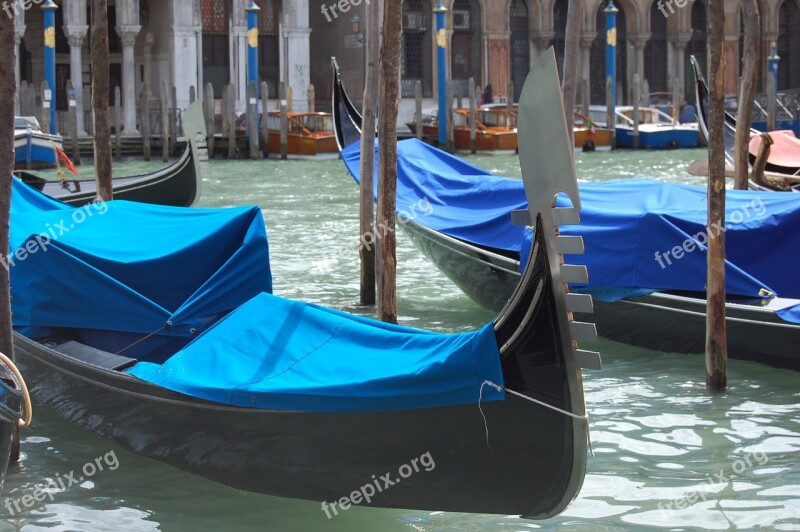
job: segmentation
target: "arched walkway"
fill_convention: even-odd
[[[779,26],[778,51],[780,58],[778,66],[778,90],[795,89],[800,87],[800,7],[797,0],[784,0],[780,8],[778,19]]]

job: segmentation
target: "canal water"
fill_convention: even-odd
[[[594,448],[581,494],[561,516],[539,523],[506,516],[395,510],[355,507],[329,520],[318,503],[241,492],[129,453],[111,442],[74,426],[43,407],[35,408],[33,426],[23,432],[24,461],[10,470],[0,506],[0,530],[88,531],[123,530],[415,531],[420,532],[558,530],[800,530],[800,374],[731,360],[728,393],[713,398],[705,392],[703,356],[658,353],[602,340],[603,372],[585,372],[585,391]],[[357,233],[357,189],[338,160],[315,162],[212,162],[211,173],[203,182],[201,206],[261,205],[267,225],[276,294],[363,313],[355,304],[358,292]],[[402,324],[445,332],[470,330],[491,321],[493,315],[470,301],[400,234],[398,241],[398,294]],[[579,154],[577,162],[579,178],[590,180],[646,176],[670,181],[703,183],[684,172],[692,160],[704,157],[702,150],[663,152],[628,152]],[[503,175],[519,176],[518,160],[513,156],[471,157],[470,161]],[[22,509],[21,498],[56,478],[64,485],[28,510]],[[159,164],[128,163],[115,166],[117,175],[151,169]],[[89,463],[95,464],[93,474],[78,484],[66,479]]]

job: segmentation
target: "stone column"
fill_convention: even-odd
[[[124,133],[126,136],[138,134],[136,126],[136,102],[135,79],[134,47],[136,39],[141,29],[140,25],[127,25],[123,26],[117,26],[116,30],[121,39],[123,60],[122,65],[122,96],[124,103]],[[120,101],[115,103],[120,106]]]
[[[143,45],[143,62],[144,78],[143,80],[146,85],[147,93],[146,97],[150,100],[153,96],[152,67],[152,51],[155,41],[153,34],[151,32],[147,32],[145,36],[145,41]]]
[[[231,83],[234,84],[236,92],[236,102],[235,106],[238,113],[244,112],[245,108],[247,83],[246,80],[246,51],[246,40],[247,30],[246,26],[237,26],[233,27],[231,33],[232,45],[231,50],[232,54],[231,77]]]
[[[590,33],[582,33],[580,39],[581,61],[581,71],[578,76],[580,85],[580,91],[584,90],[584,85],[583,80],[586,80],[585,86],[585,90],[588,91],[588,96],[586,99],[591,103],[591,48],[593,43],[596,38],[596,32]],[[584,98],[581,91],[581,98],[576,102],[580,105],[582,105]]]
[[[70,77],[75,91],[76,111],[76,119],[78,135],[86,135],[84,119],[83,90],[83,80],[82,49],[88,29],[87,25],[72,25],[65,28],[70,49]]]
[[[643,83],[645,78],[644,65],[644,50],[651,36],[650,34],[639,33],[631,37],[630,40],[635,51],[635,72],[628,71],[628,75],[629,81],[628,85],[629,89],[629,101],[633,102],[634,89],[633,82],[633,75],[638,73],[640,82],[640,92],[643,87]]]
[[[685,97],[685,88],[686,84],[685,67],[686,63],[685,52],[686,47],[691,38],[691,31],[674,35],[670,40],[675,50],[674,78],[678,82],[682,97]]]

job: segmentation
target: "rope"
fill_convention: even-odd
[[[22,390],[25,413],[25,418],[17,420],[19,428],[25,428],[31,425],[32,417],[32,406],[29,391],[21,373],[14,363],[7,356],[0,352],[0,362],[4,363],[16,378]]]
[[[158,333],[167,328],[168,324],[167,324],[155,331],[136,341],[124,348],[114,354],[119,355],[124,352],[128,350],[145,341],[153,336]]]
[[[592,456],[594,456],[588,429],[588,423],[589,421],[588,414],[578,415],[515,391],[498,385],[491,381],[485,380],[481,385],[480,389],[478,406],[484,422],[487,446],[490,450],[489,439],[488,424],[484,413],[481,406],[484,386],[489,386],[501,393],[505,392],[557,412],[571,418],[584,422],[587,429],[587,442]]]

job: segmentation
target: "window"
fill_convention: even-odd
[[[415,88],[417,81],[421,83],[423,97],[432,97],[432,56],[431,33],[431,10],[430,3],[426,0],[405,0],[403,7],[403,38],[401,96],[407,98],[415,97]]]

